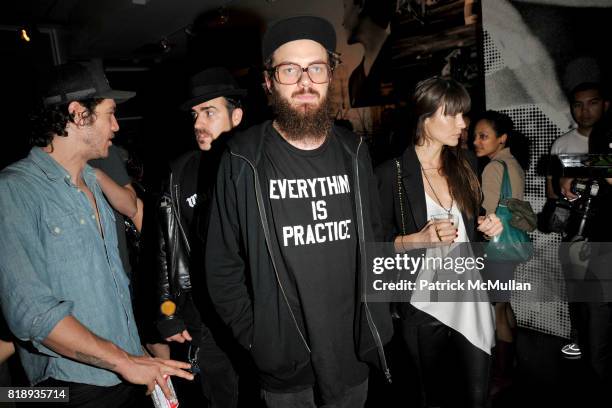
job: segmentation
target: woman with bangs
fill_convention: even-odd
[[[458,145],[462,131],[466,126],[462,115],[470,110],[470,98],[465,88],[453,79],[445,77],[433,77],[418,83],[414,94],[412,107],[416,121],[411,144],[400,157],[384,163],[377,169],[383,222],[386,237],[394,243],[395,252],[415,251],[409,255],[431,257],[439,253],[439,247],[446,247],[446,254],[453,250],[462,251],[467,247],[458,243],[477,241],[477,230],[488,238],[502,232],[502,224],[494,214],[484,218],[478,216],[482,195],[477,176]],[[425,300],[414,291],[408,301],[397,304],[402,339],[418,371],[421,390],[421,407],[483,407],[487,406],[488,384],[491,349],[494,344],[494,318],[490,303],[471,301],[455,297],[453,301],[437,301],[435,293]],[[426,265],[415,274],[417,281],[440,279],[439,271],[431,270]]]

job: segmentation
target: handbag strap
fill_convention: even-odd
[[[509,174],[506,163],[504,161],[500,160],[493,160],[500,163],[503,165],[504,170],[501,189],[500,196],[500,201],[504,199],[511,198],[512,198],[512,190],[510,181]]]
[[[403,199],[403,197],[402,190],[403,192],[401,163],[400,163],[399,159],[395,159],[396,166],[397,172],[398,194],[399,204],[400,208],[401,228],[401,235],[406,235],[405,221]]]

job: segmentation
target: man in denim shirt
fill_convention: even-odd
[[[192,375],[183,370],[189,364],[144,356],[134,320],[127,279],[119,257],[113,211],[104,198],[92,168],[86,164],[89,160],[106,156],[114,134],[119,128],[115,115],[115,98],[119,103],[134,94],[111,90],[101,69],[74,63],[57,67],[40,111],[33,121],[34,130],[30,155],[0,172],[0,293],[3,313],[13,334],[20,340],[18,348],[22,363],[31,383],[41,386],[64,386],[70,389],[70,406],[131,406],[137,403],[136,387],[123,382],[146,385],[149,392],[158,384],[169,395],[163,375],[175,375],[190,379]]]

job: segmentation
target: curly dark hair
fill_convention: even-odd
[[[69,121],[74,123],[74,115],[69,113],[68,109],[69,103],[49,106],[40,106],[30,115],[31,129],[31,134],[29,140],[30,146],[47,147],[55,136],[67,136],[66,127]],[[99,98],[76,101],[86,109],[85,117],[90,118],[90,123],[93,122],[95,107],[105,99]]]

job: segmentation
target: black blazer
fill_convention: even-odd
[[[406,235],[420,231],[427,223],[427,211],[424,188],[419,161],[413,146],[409,146],[400,157],[386,161],[376,168],[380,196],[382,224],[386,241],[392,242],[396,236],[402,234],[402,220],[399,196],[399,186],[401,185],[404,227]],[[467,234],[471,242],[475,241],[476,237],[475,223],[476,213],[470,218],[462,210],[462,216]],[[396,160],[400,160],[401,174],[401,183],[399,181]]]

